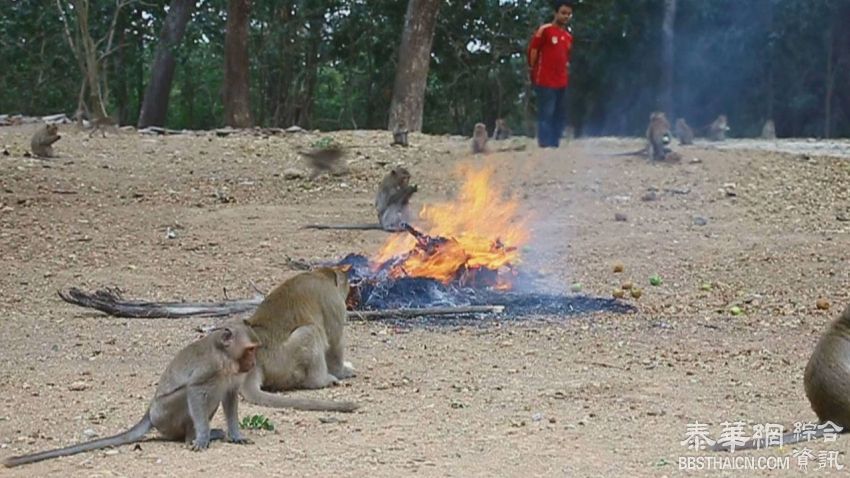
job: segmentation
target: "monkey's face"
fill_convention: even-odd
[[[242,356],[238,360],[238,369],[239,373],[246,373],[252,370],[256,365],[256,351],[259,345],[253,344],[249,344],[244,350]]]
[[[408,170],[402,167],[398,167],[392,171],[393,176],[395,177],[397,181],[400,186],[405,187],[409,184],[409,181],[411,176]]]

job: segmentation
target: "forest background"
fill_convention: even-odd
[[[231,126],[301,127],[321,130],[394,128],[402,119],[411,130],[434,134],[470,134],[475,123],[483,121],[491,132],[496,118],[506,118],[515,132],[533,134],[534,97],[528,80],[525,52],[533,31],[553,16],[550,2],[537,0],[96,0],[5,0],[0,11],[0,112],[36,115],[85,111],[89,118],[109,114],[125,125],[197,129]],[[732,137],[758,136],[766,119],[774,119],[779,137],[849,137],[850,125],[850,0],[585,0],[576,5],[572,28],[575,40],[570,70],[569,121],[581,135],[641,135],[651,110],[664,110],[670,118],[685,117],[694,128],[708,125],[719,113],[728,115]]]

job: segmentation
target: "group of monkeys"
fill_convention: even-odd
[[[650,114],[649,124],[646,131],[647,144],[645,148],[633,153],[624,153],[628,155],[637,154],[641,155],[645,154],[652,160],[674,162],[681,160],[681,155],[670,148],[674,132],[664,112],[656,111]],[[703,129],[710,140],[715,141],[725,141],[726,133],[730,130],[726,115],[721,114],[710,124]],[[677,118],[675,125],[675,135],[679,140],[680,145],[689,145],[693,144],[695,137],[694,131],[687,123],[684,118]]]
[[[322,268],[299,274],[285,281],[268,295],[249,319],[228,321],[179,351],[161,376],[147,410],[137,424],[123,433],[54,450],[7,458],[3,462],[6,468],[103,448],[138,442],[152,429],[156,429],[165,439],[185,441],[193,451],[208,449],[211,440],[223,439],[236,444],[250,443],[239,432],[238,399],[240,394],[249,402],[261,406],[319,411],[353,412],[360,406],[352,402],[290,398],[273,392],[297,389],[320,389],[355,375],[354,367],[343,359],[346,298],[349,292],[347,271],[337,268]],[[226,430],[210,429],[210,422],[221,404],[226,420]]]
[[[123,433],[54,450],[7,458],[3,462],[6,468],[103,448],[138,442],[154,428],[166,439],[185,441],[193,451],[207,449],[211,440],[225,439],[236,444],[250,443],[239,431],[238,397],[260,406],[318,411],[352,412],[360,406],[353,402],[291,398],[275,393],[289,390],[324,388],[356,375],[353,366],[343,358],[346,301],[349,291],[347,271],[342,268],[322,268],[298,274],[282,283],[265,298],[249,319],[229,321],[182,349],[166,367],[146,412],[137,424]],[[803,388],[821,424],[830,421],[846,430],[850,427],[850,309],[849,305],[821,337],[805,369]],[[375,201],[379,223],[364,225],[306,226],[312,228],[401,230],[409,220],[409,199],[419,189],[410,183],[411,173],[400,165],[387,173],[380,184]],[[664,159],[669,154],[670,126],[662,112],[651,114],[647,135],[649,155],[654,159]],[[37,136],[41,153],[52,153],[50,147],[59,137],[55,125],[44,125],[33,138],[34,154]],[[721,115],[709,126],[709,138],[722,141],[728,128],[725,116]],[[782,437],[785,444],[823,436],[828,430],[822,427],[810,434],[790,433]],[[682,144],[691,144],[694,133],[681,118],[676,123],[676,135]],[[226,430],[210,429],[210,422],[220,405],[225,413]],[[762,448],[775,443],[763,438],[751,440],[733,449]],[[500,119],[493,134],[494,140],[510,137],[510,128]],[[486,147],[487,134],[483,124],[478,124],[473,138]],[[714,451],[727,451],[733,448],[728,444],[716,444]],[[770,121],[765,127],[766,134],[774,131]]]
[[[166,439],[185,442],[194,451],[207,449],[212,440],[224,439],[235,444],[251,443],[239,432],[238,399],[240,393],[248,402],[262,406],[304,410],[350,412],[360,407],[357,403],[291,398],[273,393],[286,390],[323,388],[355,375],[352,365],[343,360],[344,330],[349,283],[346,271],[339,268],[323,268],[293,276],[272,291],[249,319],[229,321],[181,350],[165,369],[146,412],[137,424],[123,433],[54,450],[7,458],[3,462],[6,468],[103,448],[139,442],[153,428]],[[803,387],[812,407],[822,425],[831,422],[847,430],[850,425],[850,305],[820,339],[805,369]],[[777,444],[764,436],[733,447],[728,443],[717,443],[712,450],[721,451],[761,448]],[[810,434],[788,433],[782,437],[783,445],[821,437],[832,430],[821,426]],[[210,429],[210,421],[220,405],[224,409],[227,430]]]

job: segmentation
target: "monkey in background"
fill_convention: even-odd
[[[409,202],[413,194],[418,191],[418,186],[409,184],[411,176],[410,172],[404,167],[398,166],[385,175],[380,184],[374,204],[376,209],[379,223],[367,224],[339,224],[325,225],[315,224],[304,226],[305,229],[315,229],[324,230],[331,229],[354,230],[381,230],[393,232],[402,230],[402,224],[410,222],[411,216]]]
[[[55,124],[44,124],[36,130],[31,139],[31,151],[34,156],[41,157],[52,157],[54,154],[52,145],[62,137],[58,133],[58,126]]]
[[[512,134],[512,131],[509,127],[506,122],[504,118],[498,118],[495,122],[495,126],[492,138],[494,140],[505,140],[510,138]]]
[[[488,136],[487,132],[486,127],[483,123],[477,123],[474,127],[473,135],[472,140],[472,154],[481,154],[487,152],[487,146]]]
[[[761,135],[762,139],[772,140],[776,140],[776,134],[774,121],[770,119],[765,122],[763,127]]]
[[[650,159],[655,160],[661,160],[665,159],[665,155],[669,152],[669,145],[671,141],[672,135],[669,122],[666,117],[665,113],[656,111],[651,113],[649,123],[646,134],[648,143],[647,146],[647,151]]]
[[[724,141],[726,138],[726,133],[731,129],[728,125],[727,118],[725,114],[721,114],[709,125],[708,130],[708,137],[713,141]]]
[[[346,174],[348,170],[347,166],[341,164],[341,160],[346,153],[345,149],[341,146],[332,143],[332,145],[310,151],[299,151],[299,154],[307,158],[308,165],[312,168],[312,172],[309,179],[313,180],[325,171],[335,175]]]
[[[2,462],[7,468],[44,460],[103,448],[128,444],[140,441],[151,429],[156,429],[165,438],[171,440],[185,440],[196,451],[207,449],[211,440],[227,438],[230,442],[239,444],[250,443],[240,434],[238,414],[238,394],[247,374],[255,368],[257,348],[261,346],[256,334],[244,322],[231,322],[226,324],[182,349],[169,364],[160,378],[153,399],[141,420],[132,428],[120,434],[53,450],[7,458]],[[227,428],[226,434],[220,429],[210,429],[210,421],[217,411],[219,404],[223,406]]]
[[[299,409],[350,412],[359,407],[356,403],[297,399],[281,396],[271,392],[303,388],[310,389],[324,388],[354,375],[354,368],[343,359],[344,329],[346,318],[346,299],[349,292],[349,284],[346,272],[336,268],[322,268],[313,271],[300,273],[282,283],[267,296],[247,322],[263,344],[257,355],[257,366],[248,376],[242,389],[243,397],[250,402],[262,406],[295,408]]]
[[[106,138],[106,129],[108,129],[115,134],[119,134],[118,125],[118,120],[110,116],[97,116],[91,123],[91,130],[88,136],[90,139],[96,131],[101,131],[102,137]]]
[[[393,142],[390,144],[394,146],[397,145],[407,147],[409,146],[408,139],[408,132],[405,121],[401,118],[393,131]]]
[[[694,132],[686,122],[684,118],[677,118],[675,125],[675,133],[677,138],[679,139],[680,145],[692,145],[694,141]]]

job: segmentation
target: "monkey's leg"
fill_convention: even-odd
[[[189,414],[192,420],[194,432],[194,438],[191,445],[192,451],[200,451],[208,448],[211,436],[208,413],[206,405],[207,401],[211,399],[208,395],[208,391],[201,387],[189,386],[186,396]],[[191,435],[187,433],[187,437]]]
[[[298,385],[303,388],[312,389],[324,388],[330,385],[334,385],[339,382],[338,378],[329,373],[325,356],[326,340],[322,335],[322,331],[314,325],[305,325],[294,330],[286,342],[285,347],[286,351],[284,356],[288,357],[297,368],[299,364],[304,367],[304,376]]]
[[[243,437],[240,432],[238,416],[238,388],[228,391],[225,395],[222,405],[226,420],[227,428],[227,438],[231,443],[242,444],[249,444],[251,441]]]
[[[340,379],[344,379],[352,377],[356,375],[356,372],[351,363],[343,360],[343,343],[339,343],[328,348],[326,356],[327,363],[330,374]]]

